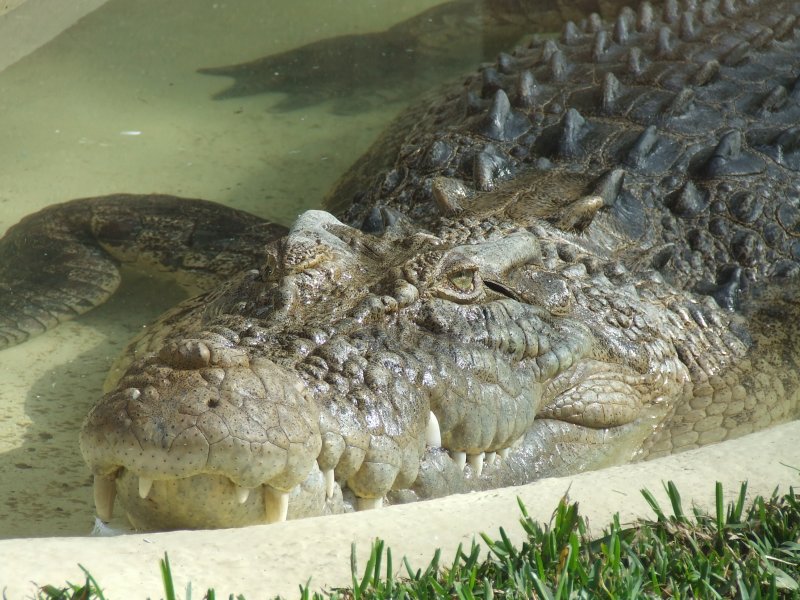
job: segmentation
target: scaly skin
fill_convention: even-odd
[[[565,28],[563,36],[504,55],[460,86],[415,106],[397,121],[330,195],[329,206],[347,207],[342,222],[322,210],[302,214],[286,236],[269,244],[264,262],[211,291],[178,306],[134,342],[113,371],[105,397],[93,408],[81,432],[81,449],[94,475],[99,516],[108,518],[116,496],[134,525],[141,528],[224,527],[329,513],[516,483],[669,453],[731,438],[798,416],[796,275],[798,270],[797,96],[800,44],[795,25],[800,6],[767,0],[747,6],[706,4],[684,13],[671,2],[658,15],[646,4],[606,25],[593,17]]]
[[[312,211],[302,216],[287,237],[272,249],[274,268],[251,272],[196,301],[139,342],[139,355],[116,386],[91,413],[80,438],[85,457],[97,475],[116,478],[117,492],[133,523],[140,527],[228,526],[262,522],[279,493],[288,492],[288,517],[344,511],[364,499],[410,500],[527,481],[533,478],[631,460],[673,412],[675,399],[693,396],[690,368],[679,355],[710,356],[715,371],[729,371],[734,358],[745,356],[748,346],[729,331],[731,317],[710,304],[701,306],[664,287],[662,279],[616,274],[610,280],[601,267],[588,274],[585,262],[569,263],[539,247],[565,234],[544,225],[531,232],[498,227],[479,242],[462,229],[441,229],[438,236],[386,237],[378,240],[343,225],[326,213]],[[696,310],[719,325],[674,322],[681,309]],[[139,498],[141,478],[156,480],[146,499]],[[483,468],[484,453],[505,454],[509,454]],[[438,433],[426,434],[431,412],[437,417]],[[464,453],[471,466],[462,474],[456,453]],[[708,430],[718,439],[730,433],[719,425]],[[332,470],[335,483],[326,490],[324,472]],[[255,488],[242,505],[237,493]]]

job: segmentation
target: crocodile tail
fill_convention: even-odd
[[[52,206],[27,217],[11,228],[0,241],[0,349],[14,345],[103,304],[116,291],[121,279],[119,268],[123,264],[167,273],[192,292],[207,288],[240,271],[258,266],[264,244],[286,232],[284,228],[243,212],[209,202],[159,195],[119,195],[80,199]]]

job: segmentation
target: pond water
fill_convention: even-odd
[[[458,61],[442,60],[434,75],[427,66],[425,76],[386,70],[387,86],[370,81],[364,91],[351,90],[352,73],[340,78],[328,71],[331,61],[299,66],[310,78],[299,83],[295,97],[275,92],[214,100],[233,80],[196,72],[198,68],[234,64],[288,51],[319,40],[347,34],[381,31],[437,4],[437,0],[407,0],[401,3],[370,0],[286,0],[229,2],[205,0],[111,0],[41,48],[0,73],[0,232],[41,207],[73,198],[120,192],[159,192],[219,201],[288,225],[301,210],[319,206],[326,190],[369,145],[392,117],[424,87],[425,78],[433,80],[463,72],[462,63],[478,64],[480,49],[472,57],[457,47]],[[88,534],[93,524],[91,477],[78,451],[77,432],[88,410],[98,397],[106,370],[128,339],[147,323],[182,297],[181,292],[134,274],[110,302],[90,314],[0,354],[0,537]],[[321,91],[314,94],[316,68],[320,71]]]

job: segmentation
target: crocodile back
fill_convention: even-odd
[[[504,214],[529,227],[529,214],[541,219],[586,196],[603,198],[595,220],[581,233],[586,241],[605,246],[607,257],[637,269],[656,269],[675,286],[710,295],[723,307],[736,308],[758,282],[796,275],[800,256],[800,214],[798,192],[800,121],[800,40],[797,17],[800,7],[797,2],[725,2],[688,3],[685,8],[672,1],[657,10],[645,2],[635,11],[625,8],[614,21],[604,22],[594,14],[578,24],[569,22],[557,39],[541,39],[500,57],[465,80],[464,87],[409,108],[341,182],[327,201],[334,206],[354,200],[345,216],[350,223],[364,225],[376,205],[393,208],[425,227],[438,228],[443,203],[436,198],[441,178],[458,181],[469,205],[493,190],[512,195],[523,187],[535,191],[557,177],[566,182],[557,194],[536,193],[525,196],[528,206]],[[353,181],[374,166],[379,147],[400,147],[395,164],[381,171],[357,197],[345,198]]]

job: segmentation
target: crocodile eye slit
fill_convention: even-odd
[[[498,282],[484,280],[484,285],[489,289],[496,293],[501,295],[515,300],[520,301],[520,296],[515,292],[508,287]]]

